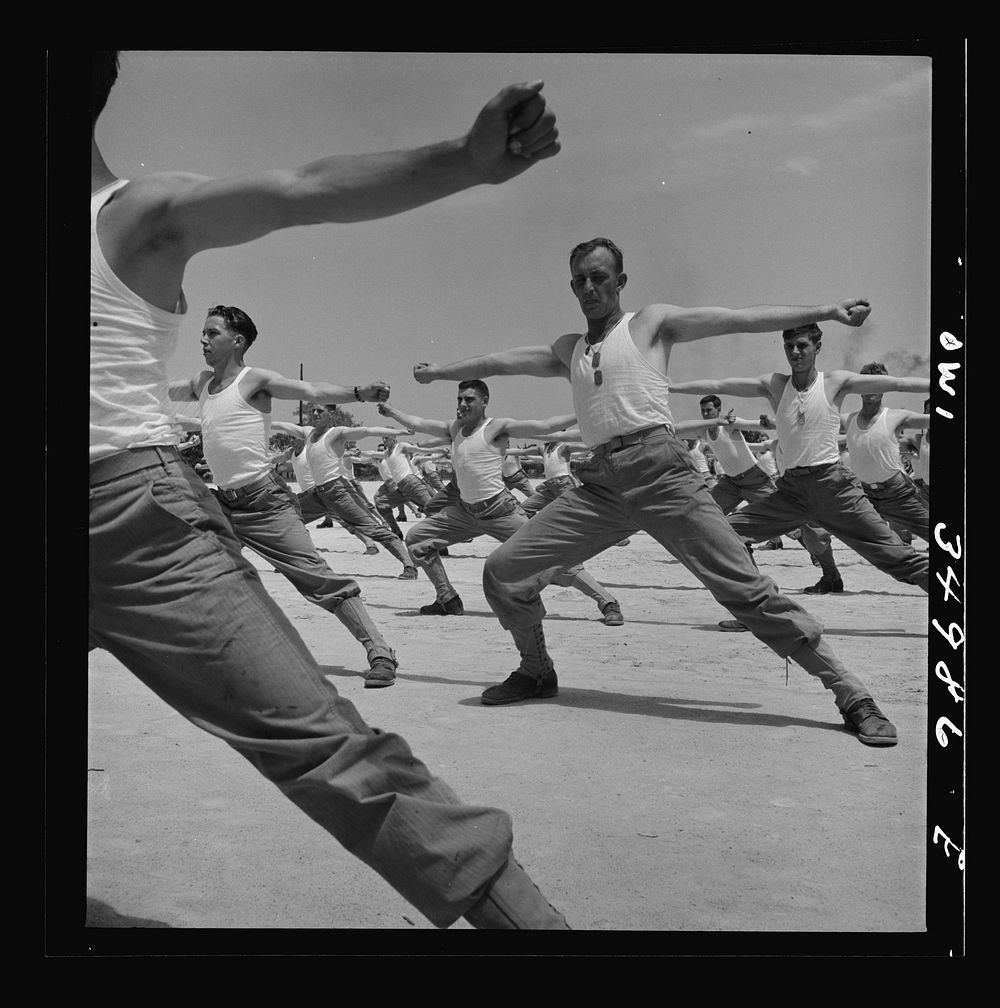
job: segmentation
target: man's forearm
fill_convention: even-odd
[[[837,306],[832,304],[808,306],[787,306],[757,305],[741,310],[743,331],[754,333],[762,333],[783,331],[812,323],[819,323],[837,318]]]
[[[313,383],[312,390],[315,394],[307,396],[309,400],[319,403],[330,405],[345,404],[344,403],[370,401],[362,398],[362,393],[365,386],[344,386],[327,383]]]
[[[767,395],[766,390],[761,387],[761,380],[754,378],[731,378],[715,380],[698,380],[685,382],[671,383],[669,387],[669,393],[705,395],[713,394],[718,396],[729,395],[737,397],[761,397]]]
[[[429,366],[426,370],[426,376],[432,380],[457,381],[479,379],[501,374],[498,354],[489,354],[461,360],[442,365]]]
[[[564,431],[577,422],[574,414],[557,416],[535,421],[526,421],[511,423],[507,428],[507,432],[510,436],[522,438],[539,437],[545,437],[557,431]]]
[[[463,140],[457,138],[416,149],[359,155],[337,155],[312,162],[295,170],[287,192],[292,224],[365,221],[392,215],[420,206],[486,181],[478,175]]]
[[[388,403],[381,403],[378,408],[381,414],[389,417],[410,430],[416,430],[420,429],[420,424],[428,422],[414,415],[404,413]]]

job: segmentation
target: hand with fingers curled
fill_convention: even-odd
[[[555,115],[548,107],[541,93],[543,81],[519,83],[504,88],[483,107],[466,139],[468,153],[484,183],[502,183],[525,171],[535,162],[554,156],[560,149]]]
[[[384,381],[380,380],[364,386],[355,386],[355,397],[362,402],[381,402],[389,399],[390,389],[390,385]]]
[[[849,326],[860,327],[868,317],[871,312],[870,302],[866,299],[860,298],[843,299],[835,305],[836,311],[835,319]]]
[[[413,366],[413,374],[416,381],[421,384],[428,384],[434,380],[433,373],[435,365],[427,362],[421,362]]]

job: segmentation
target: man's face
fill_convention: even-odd
[[[209,315],[204,324],[201,339],[202,352],[208,366],[213,366],[218,363],[224,363],[238,347],[242,347],[243,341],[242,337],[232,332],[228,327],[224,319],[214,315]]]
[[[814,365],[821,346],[821,341],[815,343],[808,335],[799,335],[784,342],[784,352],[788,362],[794,372],[808,372]]]
[[[710,402],[706,402],[704,403],[700,403],[700,407],[702,418],[708,420],[716,418],[720,415],[721,408]]]
[[[613,254],[607,248],[599,247],[584,255],[578,256],[571,264],[571,288],[586,318],[602,319],[618,309],[621,289],[624,284],[624,274],[617,273]]]
[[[479,391],[469,388],[458,390],[456,414],[458,420],[464,423],[475,423],[482,419],[485,415],[487,400]]]

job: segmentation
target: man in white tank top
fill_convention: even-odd
[[[756,377],[686,382],[673,385],[674,393],[728,395],[765,398],[775,412],[781,474],[776,493],[729,516],[730,524],[747,543],[786,533],[810,521],[835,535],[870,563],[901,582],[928,590],[928,559],[900,540],[868,499],[857,477],[841,463],[841,405],[847,394],[880,394],[891,391],[916,392],[929,390],[928,378],[865,374],[836,369],[827,373],[817,371],[817,360],[822,348],[822,332],[815,322],[783,330],[781,338],[791,374],[775,372]],[[829,583],[826,573],[810,593],[842,592],[842,579]]]
[[[211,491],[179,457],[166,399],[166,366],[185,307],[182,285],[188,261],[200,251],[238,246],[287,226],[388,217],[482,183],[500,184],[559,152],[553,114],[546,109],[540,83],[509,85],[482,109],[468,134],[408,151],[324,157],[297,168],[255,171],[241,163],[230,178],[211,178],[190,172],[155,172],[132,181],[115,178],[92,137],[92,391],[90,493],[89,627],[91,644],[105,649],[191,722],[229,744],[305,813],[382,877],[437,927],[447,928],[462,916],[477,928],[568,928],[513,857],[511,817],[501,809],[463,804],[448,785],[432,776],[399,735],[371,729],[327,679],[297,632],[265,590]],[[92,55],[92,126],[96,124],[118,72],[118,51],[93,50]]]
[[[313,494],[302,501],[303,518],[307,522],[320,513],[330,512],[349,529],[379,544],[403,565],[400,580],[416,580],[417,573],[404,544],[384,523],[374,517],[365,498],[359,492],[350,476],[344,457],[347,440],[356,441],[371,437],[382,437],[393,428],[369,425],[353,427],[336,424],[333,412],[324,412],[318,416],[305,441],[304,455],[314,484]]]
[[[530,483],[517,455],[509,450],[505,454],[502,461],[502,476],[504,484],[510,490],[516,490],[521,493],[527,498],[533,493]]]
[[[355,489],[358,502],[369,512],[378,523],[382,520],[373,502],[368,496],[363,484],[356,476],[354,466],[358,463],[367,463],[368,459],[364,456],[359,448],[357,446],[345,450],[343,457],[349,480]]]
[[[544,611],[539,592],[566,563],[581,563],[637,529],[646,530],[695,573],[723,606],[782,657],[790,657],[831,690],[849,728],[868,744],[895,745],[897,732],[875,704],[861,680],[842,666],[821,635],[821,625],[758,571],[742,542],[716,505],[682,442],[676,437],[668,403],[670,354],[675,345],[729,333],[766,333],[827,319],[859,327],[871,311],[865,299],[851,298],[825,305],[688,308],[658,303],[627,314],[620,304],[626,280],[621,249],[604,237],[577,245],[570,253],[571,289],[586,320],[586,333],[568,333],[547,344],[498,351],[444,365],[421,362],[413,368],[416,381],[479,379],[495,374],[561,378],[571,382],[577,419],[585,443],[593,450],[593,461],[577,470],[582,486],[564,492],[486,560],[483,591],[502,625],[511,632],[521,656],[521,665],[505,682],[484,692],[484,702],[507,703],[557,693],[557,677],[541,631]]]
[[[411,462],[413,454],[420,450],[417,445],[399,441],[396,436],[386,436],[377,451],[381,458],[380,472],[385,472],[387,477],[376,496],[375,504],[384,521],[391,525],[400,520],[405,520],[404,505],[408,505],[419,515],[434,494],[414,470]],[[393,510],[398,507],[400,512],[393,518]]]
[[[445,456],[444,450],[438,449],[430,452],[425,451],[417,453],[411,458],[411,462],[418,468],[422,480],[433,495],[440,492],[445,488],[437,467],[437,461]]]
[[[909,435],[905,435],[900,438],[900,451],[906,455],[911,464],[913,480],[918,492],[926,507],[930,508],[929,491],[930,477],[929,454],[929,429]],[[926,399],[923,404],[923,413],[930,415],[931,399]]]
[[[490,391],[484,382],[470,381],[458,385],[456,421],[433,421],[404,413],[387,403],[379,403],[379,411],[407,427],[441,438],[450,437],[452,462],[460,497],[409,530],[405,540],[415,561],[423,567],[436,589],[436,601],[420,608],[421,615],[464,615],[464,604],[448,577],[441,559],[441,548],[485,534],[505,543],[528,519],[515,496],[503,483],[502,461],[511,437],[536,437],[566,428],[575,418],[563,415],[538,421],[486,417]],[[572,587],[595,600],[607,626],[620,626],[624,621],[619,604],[581,565],[572,565],[555,573],[552,581],[561,586]]]
[[[253,320],[239,307],[218,305],[208,311],[202,334],[203,356],[211,369],[170,385],[168,393],[172,401],[198,401],[204,451],[217,486],[216,495],[240,542],[268,560],[307,600],[333,614],[364,647],[369,664],[365,687],[389,686],[395,682],[396,657],[376,627],[360,597],[358,582],[335,575],[319,554],[296,509],[289,487],[274,473],[268,453],[272,399],[326,402],[375,401],[389,392],[383,381],[351,388],[329,384],[289,379],[273,371],[246,366],[243,356],[258,337]],[[320,504],[308,520],[326,513]]]
[[[272,420],[271,429],[291,435],[295,440],[292,445],[290,460],[298,490],[293,502],[304,525],[308,525],[322,514],[325,518],[316,528],[332,528],[335,523],[365,544],[365,555],[378,555],[379,548],[375,540],[367,535],[363,530],[321,499],[316,491],[316,485],[306,455],[307,442],[316,428],[312,425],[301,425],[289,422]],[[382,524],[376,515],[373,520],[371,508],[364,507],[368,520]],[[364,496],[352,478],[351,483],[356,495]]]
[[[901,535],[904,531],[929,541],[929,512],[914,483],[903,468],[899,447],[900,436],[905,430],[925,431],[930,425],[930,415],[903,409],[891,409],[882,405],[883,393],[862,394],[862,409],[848,415],[844,425],[851,468],[861,481],[865,494],[882,517]],[[879,362],[873,362],[860,368],[860,374],[888,374],[885,366]]]

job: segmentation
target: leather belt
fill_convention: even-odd
[[[862,482],[862,485],[865,490],[873,490],[878,491],[886,488],[892,484],[897,483],[900,474],[896,474],[888,479],[887,480],[873,483],[868,483]]]
[[[755,464],[740,473],[728,476],[729,479],[734,480],[742,479],[749,476],[759,473],[766,476],[767,475],[759,465]]]
[[[235,501],[256,491],[272,483],[277,485],[277,481],[273,474],[269,473],[249,483],[234,489],[225,489],[219,488],[217,492],[225,501]]]
[[[831,466],[839,464],[834,462],[830,462],[811,466],[802,466],[785,469],[783,475],[792,476],[806,475],[828,469]]]
[[[628,434],[612,438],[596,447],[595,452],[611,453],[625,447],[641,443],[662,432],[673,435],[674,429],[664,423],[632,432]]]
[[[138,471],[164,465],[171,462],[180,462],[181,458],[177,449],[171,446],[150,446],[124,450],[97,460],[89,465],[89,486],[96,486]]]
[[[506,497],[509,493],[506,489],[492,497],[478,502],[469,502],[462,500],[462,506],[470,512],[476,514],[486,510],[493,506],[501,499]]]

